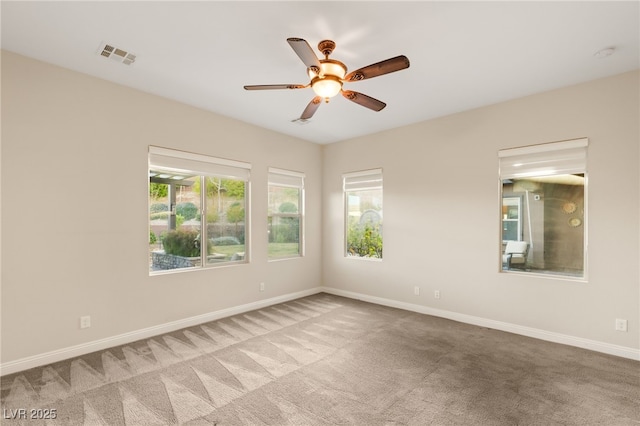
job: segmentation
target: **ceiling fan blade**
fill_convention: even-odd
[[[308,87],[307,85],[291,84],[274,84],[270,85],[245,85],[244,88],[246,90],[268,90],[289,89],[302,89]]]
[[[322,101],[322,98],[319,96],[315,96],[307,106],[300,117],[300,119],[305,119],[303,120],[309,119],[312,117],[318,108]]]
[[[410,65],[409,59],[405,55],[400,55],[359,69],[352,72],[345,76],[344,81],[358,81],[379,76],[397,71],[408,68]]]
[[[315,68],[317,73],[320,68],[320,62],[313,50],[306,40],[299,38],[288,38],[287,41],[295,52],[303,62],[307,68]]]
[[[347,90],[344,90],[340,93],[347,99],[360,105],[375,111],[379,111],[386,107],[386,103],[361,93]]]

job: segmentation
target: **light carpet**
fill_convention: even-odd
[[[2,424],[86,425],[400,425],[640,425],[640,363],[626,359],[327,294],[319,294],[3,377],[1,385]]]

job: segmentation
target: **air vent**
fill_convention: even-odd
[[[130,65],[136,61],[136,55],[114,46],[107,43],[102,43],[98,51],[98,54],[104,57],[109,58],[126,65]]]

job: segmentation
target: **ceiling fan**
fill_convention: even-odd
[[[311,118],[323,100],[328,103],[330,99],[340,93],[347,99],[360,105],[375,111],[380,111],[387,105],[383,102],[361,93],[343,89],[343,83],[354,82],[383,75],[408,68],[410,64],[409,59],[403,55],[398,56],[360,68],[347,74],[347,68],[342,62],[328,58],[337,45],[332,40],[324,40],[319,42],[318,49],[326,57],[319,60],[306,40],[299,38],[288,38],[287,41],[305,65],[311,82],[305,85],[299,84],[244,85],[245,90],[303,89],[311,87],[316,95],[307,106],[298,120],[307,120]]]

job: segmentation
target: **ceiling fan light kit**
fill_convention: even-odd
[[[327,59],[321,61],[319,73],[316,74],[313,70],[309,69],[309,75],[311,79],[311,86],[314,92],[319,96],[323,98],[328,102],[329,98],[336,96],[342,89],[342,82],[346,74],[347,68],[343,63],[335,60]]]
[[[323,40],[318,45],[318,49],[326,58],[318,59],[308,43],[302,38],[290,38],[286,40],[305,65],[311,82],[307,85],[293,84],[251,85],[243,86],[247,90],[267,90],[290,89],[301,89],[311,87],[316,95],[306,107],[299,119],[306,122],[311,118],[323,100],[328,103],[330,99],[340,93],[349,100],[374,111],[379,111],[386,107],[385,103],[364,94],[348,90],[343,90],[343,83],[348,82],[355,82],[408,68],[410,63],[407,57],[402,55],[364,67],[347,74],[347,68],[343,62],[328,58],[336,46],[332,40]]]

